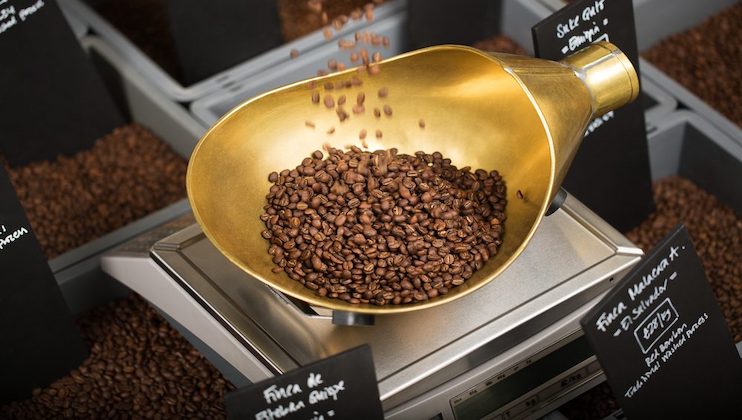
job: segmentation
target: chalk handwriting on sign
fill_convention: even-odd
[[[644,312],[666,292],[669,284],[677,278],[677,270],[663,276],[663,273],[678,256],[680,251],[684,251],[686,247],[675,247],[671,246],[668,255],[647,273],[643,274],[640,280],[629,287],[626,292],[626,299],[620,300],[610,309],[601,313],[594,326],[600,331],[607,332],[610,327],[614,327],[612,335],[617,337],[624,331],[628,331],[633,324],[641,317]],[[620,321],[615,326],[615,321]],[[649,293],[644,295],[645,290]]]
[[[9,232],[6,226],[3,223],[0,227],[0,251],[4,250],[8,246],[25,235],[29,233],[28,229],[24,227],[17,228]]]
[[[17,9],[12,5],[0,9],[0,34],[1,34],[14,27],[19,24],[19,21],[24,22],[31,16],[43,7],[45,6],[44,0],[38,0],[29,6]],[[7,0],[0,0],[0,6],[7,4]]]
[[[729,413],[739,414],[742,407],[738,394],[742,386],[742,364],[720,310],[704,274],[703,268],[685,228],[679,226],[612,289],[608,294],[580,323],[605,372],[609,382],[628,418],[635,419],[654,418],[726,418]]]
[[[599,19],[599,15],[605,10],[605,0],[596,0],[595,2],[584,7],[581,12],[576,14],[572,17],[568,17],[566,21],[562,23],[558,23],[556,27],[556,35],[558,39],[567,39],[567,43],[562,49],[563,54],[576,51],[585,45],[596,41],[603,40],[599,34],[604,33],[603,27],[608,25],[608,18]],[[593,25],[583,29],[579,29],[582,23],[589,23]],[[607,33],[604,40],[607,40]]]
[[[370,350],[369,346],[363,346],[325,359],[254,385],[242,389],[228,395],[226,401],[229,418],[242,419],[249,418],[257,420],[296,419],[327,420],[332,418],[381,419],[382,413]]]
[[[11,168],[34,162],[53,159],[60,155],[69,155],[92,146],[95,140],[107,134],[124,121],[103,82],[70,27],[56,1],[51,0],[0,0],[0,92],[3,96],[0,100],[0,153]]]
[[[281,403],[275,407],[268,408],[256,414],[255,420],[265,420],[284,417],[285,415],[330,399],[337,401],[341,392],[345,390],[345,384],[343,380],[328,386],[322,386],[323,382],[320,374],[312,373],[307,377],[306,386],[308,393],[304,399],[305,394],[300,385],[296,383],[281,387],[274,384],[263,390],[263,396],[267,404]],[[285,404],[280,401],[286,400]],[[315,415],[320,414],[314,411]]]

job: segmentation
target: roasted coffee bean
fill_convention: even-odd
[[[48,258],[52,258],[119,228],[181,199],[186,196],[185,181],[187,162],[151,132],[137,123],[120,127],[94,143],[92,147],[69,156],[61,156],[49,162],[38,162],[15,168],[6,168],[16,192],[42,248]],[[277,173],[271,173],[268,178],[273,183],[279,181]]]
[[[335,104],[335,102],[333,96],[329,94],[326,94],[324,98],[324,105],[328,108],[334,108]]]
[[[498,250],[505,215],[505,186],[499,174],[482,170],[472,173],[469,168],[459,169],[439,153],[429,154],[419,152],[412,156],[399,154],[396,149],[364,152],[354,145],[346,152],[328,146],[326,160],[320,161],[318,152],[306,159],[293,171],[281,171],[267,195],[268,205],[261,219],[266,225],[264,236],[273,241],[269,251],[275,263],[284,269],[289,277],[305,284],[308,278],[315,285],[330,284],[329,290],[315,289],[318,294],[347,301],[366,300],[376,305],[401,304],[432,299],[448,292],[448,288],[462,284]],[[301,175],[311,177],[313,181],[302,180]],[[395,293],[407,293],[398,299]],[[358,137],[365,138],[365,129]]]

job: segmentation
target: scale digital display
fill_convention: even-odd
[[[504,377],[503,373],[494,376],[473,387],[451,400],[451,406],[456,420],[480,419],[496,411],[542,384],[564,372],[566,367],[572,367],[591,357],[593,353],[584,336],[580,336],[558,349],[547,355]],[[553,390],[554,394],[570,383],[561,384]],[[537,406],[538,401],[532,403]]]

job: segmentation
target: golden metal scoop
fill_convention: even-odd
[[[396,313],[426,308],[454,300],[481,287],[506,269],[524,250],[555,195],[591,119],[633,101],[639,93],[638,77],[627,57],[613,45],[601,41],[559,62],[505,54],[489,54],[463,46],[438,46],[408,53],[381,62],[379,74],[372,75],[349,70],[313,79],[324,97],[324,84],[347,80],[357,74],[363,85],[330,92],[336,97],[345,94],[351,107],[358,92],[366,93],[366,112],[339,123],[335,111],[312,102],[307,80],[268,92],[242,104],[222,118],[204,135],[191,157],[187,177],[188,194],[195,216],[208,238],[230,260],[257,279],[278,290],[312,304],[337,310],[374,314]],[[268,243],[259,233],[265,228],[259,219],[269,187],[268,173],[298,166],[303,159],[327,143],[339,148],[359,142],[359,131],[367,129],[369,150],[397,148],[403,153],[439,151],[456,165],[500,171],[506,181],[508,197],[504,242],[497,255],[463,285],[452,288],[448,294],[419,303],[396,306],[356,305],[320,296],[283,273],[274,273]],[[372,109],[388,103],[394,115],[375,118]],[[376,93],[381,87],[388,87],[389,97],[381,100]],[[372,135],[378,128],[384,133],[381,139]],[[424,130],[418,123],[425,120]]]

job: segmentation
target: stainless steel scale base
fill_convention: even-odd
[[[565,346],[573,346],[579,334],[579,318],[612,283],[626,273],[641,257],[641,251],[570,195],[559,210],[544,219],[527,249],[507,271],[480,290],[448,304],[421,311],[377,317],[374,327],[344,327],[331,324],[329,311],[286,298],[233,266],[209,242],[198,227],[189,219],[177,221],[110,252],[103,260],[104,270],[137,292],[197,336],[252,383],[367,342],[372,348],[382,403],[389,418],[465,418],[489,413],[496,417],[508,413],[512,419],[542,414],[577,386],[594,380],[602,373],[590,353],[576,361],[562,357],[550,378],[539,377],[539,372],[545,372],[545,358]],[[527,376],[525,390],[520,379],[516,394],[504,402],[492,397],[474,399],[504,384],[514,393],[507,379],[542,359],[541,368]]]

